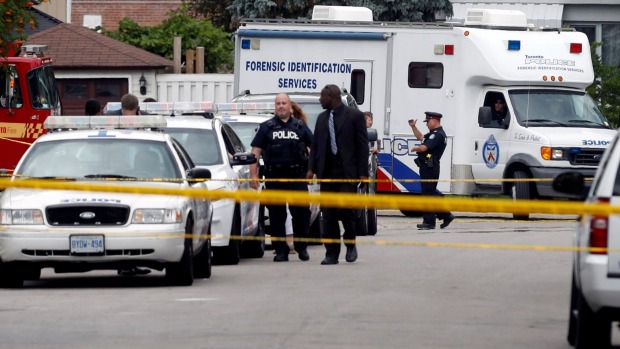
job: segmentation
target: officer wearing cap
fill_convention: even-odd
[[[434,112],[425,112],[427,125],[429,132],[423,135],[416,125],[417,119],[412,119],[408,121],[416,138],[422,142],[422,144],[411,149],[412,152],[417,152],[418,156],[415,162],[420,167],[421,187],[421,194],[429,196],[434,195],[443,195],[436,190],[440,172],[440,161],[447,144],[447,136],[441,125],[442,114]],[[435,229],[436,221],[437,218],[444,221],[440,225],[441,229],[445,228],[456,218],[449,212],[425,212],[423,216],[423,223],[417,225],[417,229],[424,230]]]
[[[291,101],[287,94],[282,93],[275,96],[275,116],[271,119],[262,123],[251,144],[253,153],[259,158],[262,154],[265,167],[265,179],[298,179],[305,178],[308,164],[308,152],[313,136],[311,131],[304,122],[291,116],[293,111]],[[286,233],[285,224],[287,216],[286,203],[276,205],[267,205],[271,228],[271,236],[275,238],[272,244],[275,250],[274,262],[287,262],[290,250],[288,243],[285,240]],[[288,205],[292,220],[294,240],[294,248],[302,261],[309,260],[306,240],[309,227],[310,213],[309,206],[296,206]],[[308,191],[307,184],[303,182],[268,181],[265,185],[267,189]],[[251,164],[250,169],[251,178],[257,180],[259,177],[257,164]],[[252,187],[257,189],[260,184],[256,181],[252,181]]]

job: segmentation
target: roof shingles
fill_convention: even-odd
[[[66,23],[62,23],[52,28],[37,33],[29,37],[25,44],[41,44],[49,46],[46,54],[53,59],[55,69],[131,69],[142,68],[159,69],[169,67],[173,65],[172,61],[147,51],[116,40],[82,26]]]

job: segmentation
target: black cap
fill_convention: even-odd
[[[442,116],[442,114],[434,112],[425,112],[426,118],[424,121],[425,122],[429,121],[430,119],[434,119],[441,120]]]

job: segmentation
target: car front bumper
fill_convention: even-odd
[[[180,261],[184,250],[185,230],[183,224],[134,224],[126,227],[99,227],[95,229],[67,227],[23,226],[3,226],[0,231],[0,259],[4,262],[23,262],[34,263],[41,267],[55,267],[61,264],[82,263],[92,264],[92,269],[102,268],[102,265],[132,261],[143,261],[142,266],[150,263],[154,265]],[[70,235],[104,235],[104,253],[97,255],[71,255],[70,250]]]

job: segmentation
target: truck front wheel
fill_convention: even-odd
[[[529,175],[524,171],[516,171],[514,174],[514,179],[517,180],[512,187],[512,196],[513,200],[531,200],[532,198],[531,183],[526,181],[521,181],[519,180],[530,179]],[[529,220],[529,214],[525,213],[526,214],[521,213],[517,214],[513,214],[513,219],[518,220]]]

